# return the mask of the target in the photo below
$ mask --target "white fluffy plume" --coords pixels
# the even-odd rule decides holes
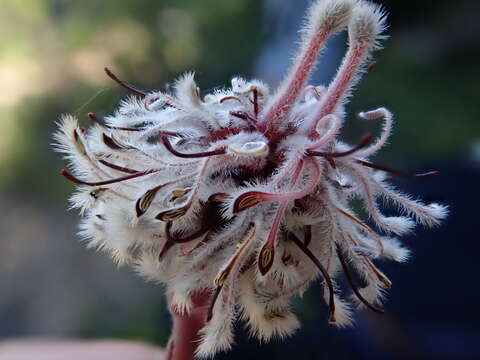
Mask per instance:
[[[124,101],[116,113],[102,121],[90,113],[94,125],[84,131],[72,116],[62,117],[55,135],[56,148],[65,155],[71,169],[61,171],[65,177],[78,185],[77,191],[71,198],[72,207],[78,208],[83,217],[80,234],[91,246],[109,251],[119,264],[131,263],[141,275],[166,285],[173,304],[179,313],[188,313],[192,307],[191,295],[197,292],[211,292],[213,298],[197,352],[199,357],[209,357],[232,346],[233,338],[232,324],[238,317],[244,320],[252,335],[263,341],[292,334],[300,325],[290,307],[291,296],[303,293],[311,281],[321,279],[331,323],[344,327],[352,322],[352,305],[341,297],[335,279],[343,273],[350,284],[355,303],[381,313],[379,306],[390,281],[373,263],[379,257],[401,262],[408,260],[409,253],[392,234],[399,235],[413,231],[414,225],[437,226],[447,214],[447,207],[437,204],[427,205],[397,191],[389,184],[384,173],[405,174],[374,163],[369,159],[387,143],[393,127],[393,116],[387,109],[381,108],[360,114],[366,120],[383,119],[383,129],[377,140],[365,137],[356,145],[347,145],[339,140],[345,119],[344,106],[373,51],[379,48],[385,26],[385,13],[375,4],[360,0],[318,0],[313,2],[307,16],[298,52],[287,75],[273,95],[262,81],[234,78],[230,88],[213,92],[202,99],[192,72],[176,80],[173,93],[155,92],[144,94],[135,90],[137,96]],[[349,48],[333,81],[326,86],[308,85],[309,76],[328,38],[343,29],[349,32]],[[401,216],[385,216],[379,200],[389,201],[401,210]],[[364,220],[353,212],[351,199],[360,199],[368,217]],[[356,285],[354,271],[364,283]]]

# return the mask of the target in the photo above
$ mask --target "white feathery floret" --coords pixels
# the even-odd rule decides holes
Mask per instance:
[[[215,91],[201,98],[193,73],[186,73],[175,82],[172,93],[162,92],[140,93],[122,102],[118,110],[102,122],[90,113],[95,125],[83,130],[73,116],[62,116],[55,138],[55,148],[68,160],[71,171],[63,170],[62,175],[79,185],[70,202],[82,215],[80,235],[90,247],[108,251],[119,264],[129,263],[145,278],[165,285],[171,304],[178,314],[187,315],[193,308],[192,296],[196,293],[212,293],[206,325],[201,331],[197,357],[210,357],[233,346],[233,322],[239,317],[245,322],[251,334],[262,341],[289,336],[300,326],[290,307],[291,298],[304,292],[312,281],[321,278],[324,299],[328,305],[330,322],[340,327],[352,324],[352,302],[342,299],[336,279],[343,274],[351,287],[353,304],[381,313],[380,305],[391,282],[373,263],[377,258],[405,262],[411,253],[392,234],[399,236],[412,231],[417,223],[430,227],[438,225],[448,214],[447,206],[437,204],[425,204],[399,192],[389,182],[389,175],[409,175],[372,162],[370,158],[386,145],[392,132],[393,116],[385,107],[359,114],[362,119],[383,121],[383,128],[377,140],[366,137],[355,147],[339,140],[345,120],[344,106],[372,51],[377,49],[385,27],[385,13],[376,4],[361,0],[316,0],[309,10],[299,50],[287,75],[274,93],[262,81],[233,78],[230,88]],[[325,43],[332,34],[348,28],[349,48],[333,81],[327,86],[308,85],[308,78]],[[401,216],[383,215],[381,200],[400,209]],[[354,199],[360,200],[367,215],[363,218],[355,214],[351,204]],[[432,176],[433,172],[414,176]]]

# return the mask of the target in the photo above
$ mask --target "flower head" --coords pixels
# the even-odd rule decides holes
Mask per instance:
[[[202,100],[193,74],[189,73],[177,79],[173,93],[156,92],[146,93],[131,88],[106,69],[112,78],[138,95],[123,102],[119,110],[103,122],[89,114],[94,124],[87,130],[80,128],[76,118],[64,116],[56,135],[57,147],[70,161],[72,171],[63,170],[62,175],[79,185],[71,204],[83,214],[81,233],[91,246],[108,249],[119,263],[132,263],[142,275],[166,284],[177,311],[188,313],[192,305],[192,293],[209,290],[212,295],[207,321],[197,355],[208,356],[231,347],[232,323],[239,312],[253,334],[264,342],[275,336],[289,336],[299,325],[290,308],[290,297],[303,292],[311,281],[322,277],[325,300],[329,307],[329,321],[339,327],[351,323],[350,304],[341,298],[335,279],[342,271],[351,286],[355,303],[379,313],[384,290],[392,284],[372,261],[382,258],[405,261],[410,253],[393,236],[410,232],[417,222],[427,226],[437,225],[446,215],[446,208],[438,204],[425,204],[400,193],[389,184],[385,173],[404,174],[368,160],[387,143],[392,129],[393,116],[386,108],[360,113],[364,120],[383,120],[383,129],[378,139],[366,134],[356,145],[347,145],[339,139],[344,120],[344,108],[352,88],[363,73],[373,50],[378,48],[385,27],[383,10],[372,3],[360,0],[316,0],[310,8],[298,53],[287,76],[273,93],[262,81],[233,78],[231,87],[206,95]],[[308,78],[328,38],[346,28],[349,35],[348,51],[332,82],[327,87],[308,85]],[[403,216],[385,216],[377,204],[379,198],[392,202],[403,212]],[[356,215],[349,204],[356,198],[361,199],[374,229]],[[361,287],[355,283],[353,271],[365,282]],[[433,172],[413,176],[431,176]]]

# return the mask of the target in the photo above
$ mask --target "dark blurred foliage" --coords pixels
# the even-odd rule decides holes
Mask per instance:
[[[57,174],[64,164],[50,146],[54,123],[62,113],[73,113],[88,125],[85,115],[89,110],[101,115],[110,114],[127,93],[104,76],[103,67],[108,66],[122,78],[142,89],[163,89],[184,71],[194,71],[203,93],[226,84],[234,74],[263,77],[258,63],[275,40],[280,44],[272,57],[290,58],[299,16],[309,3],[304,0],[200,0],[114,0],[102,1],[36,0],[9,0],[0,2],[0,186],[2,208],[0,252],[0,336],[54,336],[119,337],[165,344],[170,326],[161,287],[146,283],[126,269],[117,270],[107,257],[86,250],[75,240],[76,214],[64,212],[72,185]],[[375,54],[377,65],[358,86],[348,108],[347,140],[356,141],[366,131],[376,132],[379,124],[366,124],[355,119],[354,113],[383,105],[393,110],[397,121],[391,145],[378,158],[379,162],[410,171],[438,168],[444,173],[440,178],[398,182],[399,187],[430,200],[439,200],[451,204],[452,214],[445,226],[433,231],[423,231],[404,240],[415,251],[412,261],[406,265],[382,264],[394,282],[386,307],[388,314],[381,319],[362,311],[354,329],[336,330],[326,324],[326,311],[316,286],[295,304],[304,326],[293,338],[260,347],[242,332],[234,351],[220,358],[238,358],[355,359],[455,359],[480,358],[477,302],[480,298],[476,285],[476,255],[479,249],[476,226],[480,156],[480,125],[477,95],[480,78],[480,23],[474,16],[480,13],[480,1],[381,1],[389,14],[389,37],[383,50]],[[326,53],[326,62],[339,63],[338,55]],[[278,16],[283,16],[289,25],[285,29],[278,25]],[[283,76],[280,70],[270,80],[277,81]],[[320,67],[318,71],[331,74],[333,70]],[[342,45],[338,41],[331,46],[338,50]]]

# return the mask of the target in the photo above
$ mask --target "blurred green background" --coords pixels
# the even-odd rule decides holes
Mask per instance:
[[[0,252],[0,337],[28,336],[121,337],[165,344],[170,326],[161,287],[145,283],[128,269],[117,270],[107,256],[85,250],[76,239],[77,214],[66,212],[67,198],[74,187],[57,173],[65,164],[52,150],[51,143],[56,121],[62,113],[74,113],[88,125],[85,114],[91,110],[102,116],[112,112],[126,92],[104,75],[103,67],[108,66],[121,78],[143,89],[163,89],[184,71],[194,70],[203,94],[227,83],[235,75],[264,78],[273,85],[280,80],[293,53],[302,16],[309,2],[304,0],[178,0],[174,1],[142,0],[73,1],[69,0],[1,0],[0,5],[0,200],[2,206]],[[378,157],[383,162],[409,171],[434,164],[443,167],[456,166],[454,173],[478,175],[480,156],[480,131],[478,91],[480,76],[480,23],[472,17],[480,12],[480,1],[380,1],[389,13],[389,38],[384,49],[374,55],[378,64],[359,85],[348,108],[347,141],[357,139],[366,131],[379,131],[355,118],[354,113],[384,105],[394,111],[397,121],[391,145]],[[325,309],[314,289],[296,307],[305,322],[315,323],[332,338],[342,337],[342,331],[330,331],[324,320]],[[325,82],[334,71],[345,45],[341,36],[334,39],[314,79]],[[414,298],[395,291],[396,302],[417,302]],[[442,186],[461,187],[461,176]],[[416,266],[424,260],[418,255],[409,274],[414,278]],[[402,278],[403,265],[393,269],[396,278]],[[472,226],[460,222],[454,226]],[[359,338],[350,332],[347,338]],[[394,307],[392,317],[399,316]]]

